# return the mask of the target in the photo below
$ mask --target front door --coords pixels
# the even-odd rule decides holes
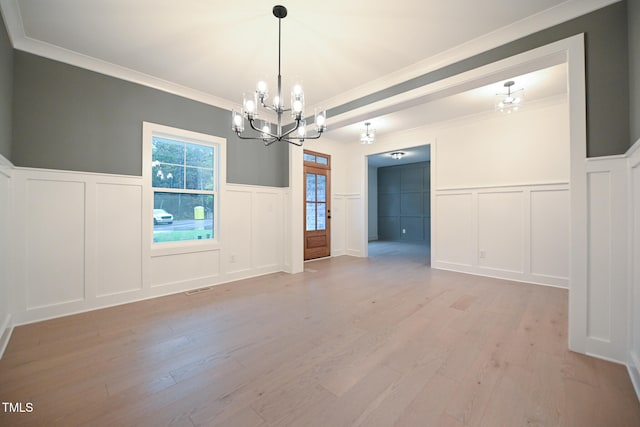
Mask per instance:
[[[331,217],[330,204],[330,156],[305,150],[304,155],[304,182],[305,186],[304,197],[304,260],[330,256],[330,221]]]

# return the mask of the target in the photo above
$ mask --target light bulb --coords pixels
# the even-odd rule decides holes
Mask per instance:
[[[301,85],[299,84],[295,84],[293,88],[293,92],[295,95],[299,95],[302,94],[303,91]]]
[[[299,126],[297,130],[298,137],[301,139],[303,139],[306,135],[306,123],[303,121],[302,121]]]
[[[279,106],[280,108],[280,97],[276,95],[274,98],[273,103],[274,107],[278,108]]]
[[[265,94],[267,92],[268,88],[267,84],[266,82],[261,80],[261,81],[258,82],[256,86],[256,91],[261,94]]]
[[[294,112],[299,113],[302,111],[303,104],[302,103],[300,100],[295,100],[293,103],[292,107]]]
[[[234,123],[235,126],[238,127],[241,125],[243,120],[241,115],[237,114],[235,114],[233,119]]]
[[[316,117],[316,125],[319,127],[321,127],[325,125],[326,121],[326,117],[322,114],[318,114]]]
[[[252,113],[255,109],[255,104],[253,100],[247,100],[245,103],[245,109],[246,109],[248,113]]]

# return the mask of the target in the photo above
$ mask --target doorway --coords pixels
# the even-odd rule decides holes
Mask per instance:
[[[368,176],[368,228],[369,236],[368,249],[369,257],[382,253],[390,254],[401,253],[408,250],[420,258],[422,264],[430,265],[430,231],[431,227],[430,202],[430,145],[411,147],[367,156]]]
[[[331,218],[330,191],[331,185],[331,156],[307,150],[304,150],[303,158],[304,164],[304,260],[331,256],[330,222]]]

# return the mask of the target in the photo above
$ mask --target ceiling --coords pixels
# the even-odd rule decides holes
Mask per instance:
[[[243,92],[253,92],[257,80],[264,79],[274,90],[277,74],[278,20],[271,14],[274,4],[259,0],[228,1],[212,0],[90,0],[0,0],[0,7],[15,48],[143,83],[200,100],[208,96],[212,103],[227,108],[241,102]],[[526,1],[500,0],[400,0],[392,2],[385,0],[322,1],[290,0],[285,3],[289,14],[282,22],[282,71],[284,96],[295,81],[302,82],[309,111],[312,106],[333,107],[424,73],[444,58],[455,58],[455,52],[464,51],[473,43],[486,47],[489,39],[496,43],[521,36],[602,7],[617,0],[546,0]],[[449,101],[456,104],[456,115],[465,109],[460,103],[471,102],[479,93],[470,93]],[[350,138],[354,130],[330,128],[332,137],[340,140]],[[442,104],[415,110],[420,114],[438,114],[447,103],[441,99]],[[378,133],[387,126],[380,116]],[[387,121],[404,119],[391,115]]]

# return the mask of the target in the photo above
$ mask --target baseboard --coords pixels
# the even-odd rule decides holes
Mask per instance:
[[[7,347],[13,331],[12,320],[11,315],[7,315],[2,325],[2,330],[1,328],[2,333],[0,337],[0,358],[1,360]]]
[[[631,363],[627,364],[627,367],[631,381],[635,390],[637,398],[640,402],[640,359],[635,352],[631,352],[630,356],[631,360]]]

